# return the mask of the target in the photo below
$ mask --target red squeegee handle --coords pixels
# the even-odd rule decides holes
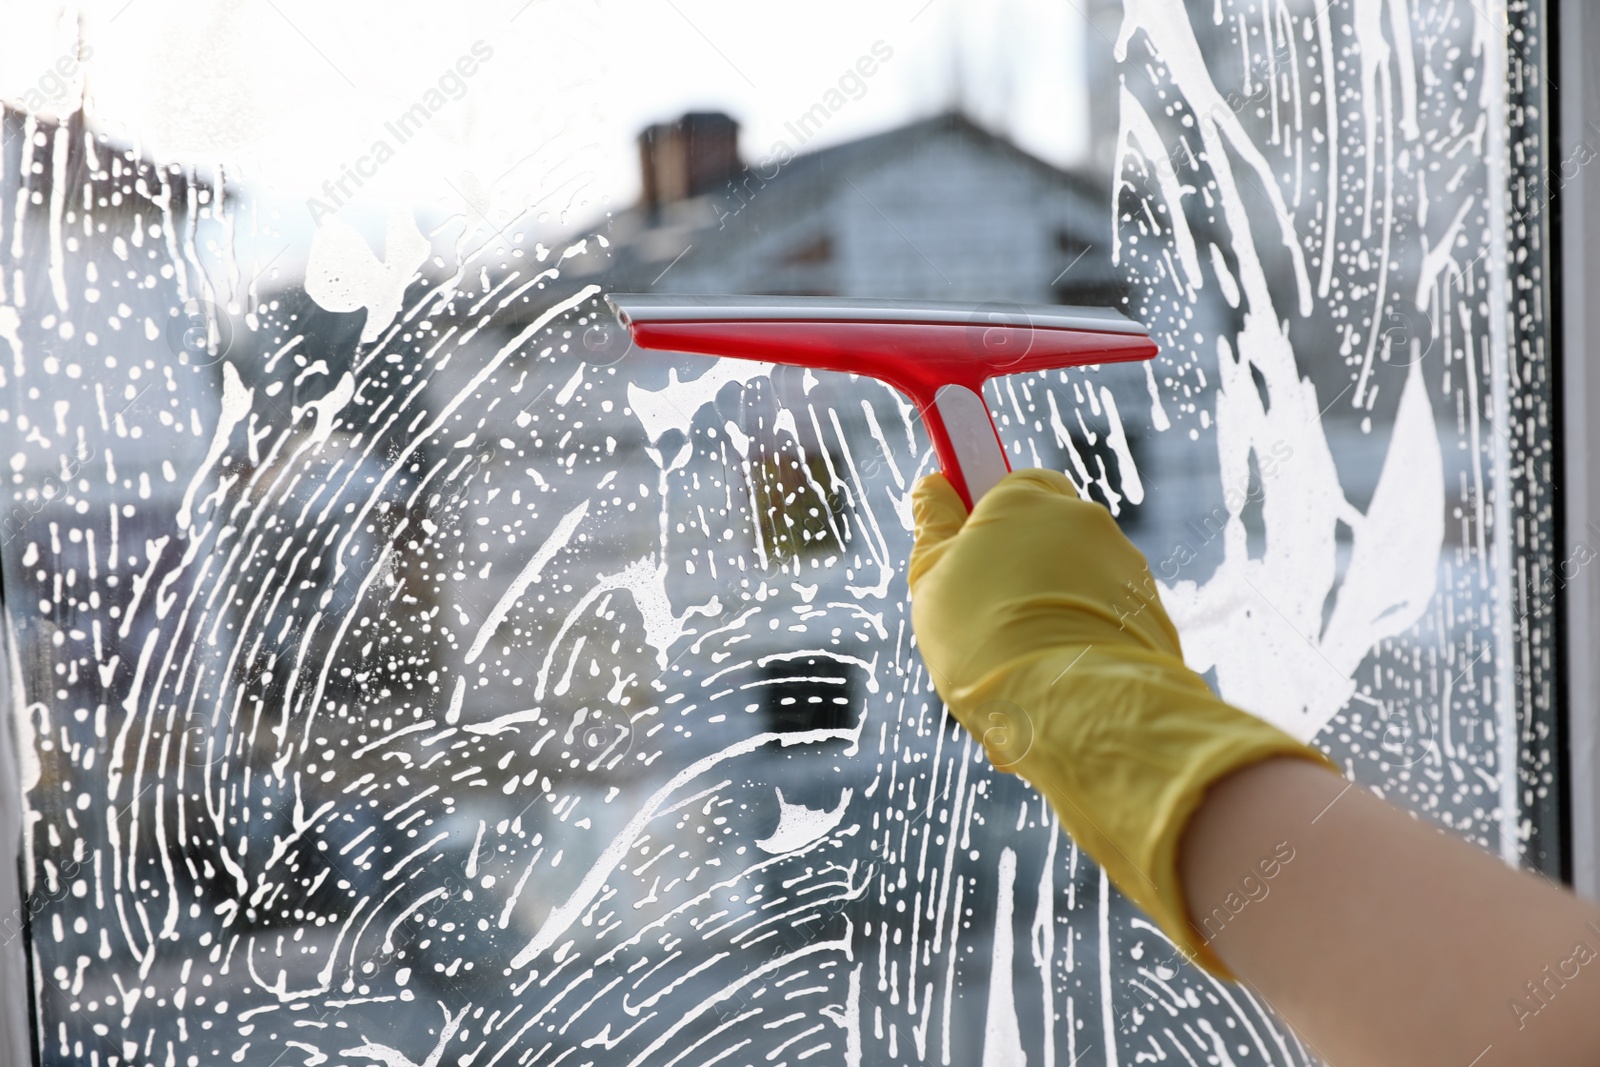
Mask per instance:
[[[895,387],[915,404],[927,428],[942,469],[969,508],[1011,469],[981,391],[985,381],[998,375],[1154,358],[1158,348],[1146,335],[1030,325],[872,321],[767,321],[754,319],[628,322],[628,328],[639,347],[746,359],[866,375]]]

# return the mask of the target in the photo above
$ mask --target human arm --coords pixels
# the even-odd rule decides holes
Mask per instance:
[[[1220,907],[1230,920],[1212,923],[1212,947],[1234,973],[1261,994],[1329,1064],[1391,1064],[1493,1067],[1502,1064],[1600,1064],[1600,909],[1376,798],[1369,791],[1307,761],[1273,759],[1241,770],[1216,783],[1191,819],[1181,844],[1180,875],[1192,916],[1202,923]],[[1224,902],[1281,842],[1294,851],[1260,898],[1232,915]]]

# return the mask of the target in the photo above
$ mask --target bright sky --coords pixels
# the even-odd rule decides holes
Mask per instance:
[[[0,39],[0,98],[69,112],[85,80],[97,126],[161,158],[187,162],[226,160],[232,172],[288,215],[305,212],[304,201],[386,141],[395,154],[349,190],[361,198],[346,215],[364,215],[395,203],[458,212],[463,203],[498,223],[530,204],[553,225],[582,223],[637,195],[636,135],[640,127],[695,107],[724,109],[742,121],[745,157],[762,159],[779,137],[798,147],[783,125],[813,107],[878,41],[893,54],[806,148],[857,137],[937,112],[961,98],[972,115],[1039,155],[1063,165],[1079,161],[1087,142],[1087,90],[1082,78],[1085,27],[1074,5],[1056,0],[814,0],[780,5],[730,0],[469,0],[447,5],[400,0],[120,0],[10,5]],[[402,144],[385,127],[419,102],[433,111],[423,130]],[[458,81],[452,69],[476,44],[493,52]],[[80,65],[71,58],[80,23],[92,51]],[[279,217],[279,230],[298,234],[310,220]],[[52,72],[58,61],[71,71],[63,89]]]

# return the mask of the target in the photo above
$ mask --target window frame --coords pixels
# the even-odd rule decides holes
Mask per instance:
[[[1574,0],[1499,0],[1477,16],[1503,27],[1506,87],[1503,150],[1506,301],[1490,315],[1502,315],[1506,381],[1495,380],[1492,420],[1500,423],[1497,448],[1506,450],[1499,470],[1507,481],[1496,489],[1497,554],[1507,569],[1496,580],[1505,619],[1498,631],[1496,685],[1511,688],[1511,716],[1513,759],[1503,735],[1498,744],[1515,775],[1502,777],[1502,827],[1527,838],[1502,840],[1500,852],[1507,862],[1570,884],[1573,880],[1575,789],[1585,787],[1583,768],[1573,763],[1569,694],[1576,691],[1570,627],[1563,608],[1572,584],[1561,576],[1571,541],[1566,488],[1573,443],[1565,437],[1568,366],[1564,315],[1581,300],[1561,300],[1560,291],[1570,274],[1555,269],[1574,242],[1563,239],[1561,160],[1566,159],[1567,129],[1558,108],[1557,87],[1568,71],[1583,69],[1571,54],[1572,36],[1555,30],[1582,6]],[[1524,433],[1542,417],[1548,420],[1544,436]],[[1593,182],[1586,168],[1578,176]]]
[[[1600,348],[1600,313],[1588,315],[1588,276],[1600,283],[1600,173],[1584,165],[1571,178],[1557,169],[1576,147],[1600,140],[1600,73],[1590,71],[1588,58],[1600,50],[1600,13],[1582,0],[1532,1],[1500,9],[1510,23],[1538,28],[1526,53],[1517,47],[1524,69],[1508,72],[1507,109],[1525,116],[1510,122],[1505,175],[1509,186],[1528,176],[1551,183],[1549,210],[1528,215],[1526,228],[1506,231],[1508,252],[1529,251],[1523,264],[1507,267],[1511,283],[1535,274],[1539,306],[1531,320],[1513,313],[1505,328],[1513,359],[1520,344],[1539,350],[1548,338],[1546,375],[1536,381],[1523,377],[1509,401],[1547,405],[1553,417],[1548,479],[1528,475],[1540,457],[1510,453],[1511,481],[1497,490],[1501,495],[1526,494],[1508,515],[1533,533],[1525,547],[1509,546],[1501,558],[1530,576],[1522,588],[1509,576],[1500,580],[1518,624],[1537,629],[1548,659],[1501,667],[1515,672],[1514,703],[1518,760],[1514,797],[1544,772],[1554,776],[1547,796],[1517,811],[1532,822],[1532,836],[1520,859],[1548,876],[1568,881],[1582,894],[1600,901],[1600,660],[1587,653],[1600,641],[1600,567],[1584,566],[1563,582],[1564,567],[1581,545],[1600,547],[1600,423],[1588,416],[1600,408],[1600,364],[1591,369],[1584,354]],[[0,731],[0,870],[0,1058],[13,1063],[38,1063],[43,1035],[33,1032],[33,988],[44,976],[28,967],[32,933],[23,888],[24,798],[22,780],[25,709],[20,706],[23,652],[7,613],[0,621],[0,692],[12,721]],[[1553,766],[1531,766],[1529,737],[1547,730]],[[1511,162],[1515,145],[1531,141],[1539,147],[1520,168]],[[1553,80],[1537,68],[1548,61]],[[1501,528],[1501,539],[1511,539],[1513,528]]]
[[[21,690],[19,650],[3,591],[0,586],[0,701],[4,701],[7,721],[0,730],[0,852],[5,857],[0,860],[0,1057],[14,1064],[35,1064],[41,1061],[33,1030],[33,980],[28,965],[32,931],[23,903],[22,886],[26,856],[23,847],[23,812],[26,800],[22,787],[19,745],[24,739],[18,725],[25,721],[20,702]],[[17,933],[10,931],[14,921]]]
[[[1591,414],[1600,408],[1600,371],[1587,355],[1600,349],[1600,315],[1592,314],[1590,290],[1600,279],[1600,174],[1583,164],[1570,176],[1553,168],[1552,183],[1560,183],[1552,200],[1552,230],[1556,243],[1552,258],[1561,268],[1551,287],[1556,306],[1553,323],[1559,360],[1559,498],[1563,561],[1577,561],[1578,546],[1600,547],[1595,530],[1600,528],[1600,429]],[[1558,647],[1563,664],[1562,713],[1565,737],[1566,879],[1583,896],[1600,901],[1600,709],[1600,665],[1593,653],[1600,636],[1600,569],[1583,565],[1560,590],[1563,642]],[[1580,0],[1561,0],[1553,7],[1550,27],[1556,84],[1565,88],[1553,98],[1554,160],[1566,160],[1587,144],[1600,150],[1600,77],[1592,68],[1592,57],[1600,46],[1600,11]]]

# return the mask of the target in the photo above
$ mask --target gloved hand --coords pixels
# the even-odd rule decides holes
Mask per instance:
[[[926,476],[913,489],[917,535],[908,570],[914,631],[939,693],[957,719],[983,743],[995,765],[1024,777],[1045,795],[1071,836],[1192,960],[1221,977],[1233,977],[1191,921],[1178,875],[1178,848],[1188,821],[1211,784],[1250,764],[1281,754],[1311,759],[1338,770],[1326,757],[1281,730],[1220,700],[1183,661],[1177,632],[1161,605],[1144,557],[1123,535],[1106,508],[1080,500],[1071,482],[1058,472],[1027,468],[1009,474],[977,504],[971,515],[943,475]]]

